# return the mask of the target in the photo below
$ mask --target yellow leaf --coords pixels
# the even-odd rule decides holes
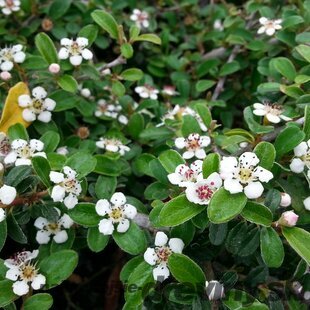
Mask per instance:
[[[18,97],[24,94],[29,94],[29,90],[26,84],[22,82],[19,82],[9,90],[9,92],[5,102],[0,122],[0,132],[8,133],[7,132],[9,127],[17,123],[21,123],[26,129],[31,123],[27,122],[23,119],[22,114],[23,109],[18,105]]]

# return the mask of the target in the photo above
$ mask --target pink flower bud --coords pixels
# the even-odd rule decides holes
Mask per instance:
[[[280,206],[283,207],[287,207],[291,205],[291,196],[289,194],[285,193],[281,193],[281,197]]]
[[[10,79],[11,79],[11,75],[8,71],[4,71],[0,73],[0,76],[2,80],[6,81]]]
[[[60,69],[60,66],[56,63],[52,63],[49,67],[49,72],[53,74],[55,74],[59,73]]]
[[[299,216],[292,211],[287,211],[283,213],[282,214],[279,220],[278,219],[278,224],[284,226],[291,227],[295,226],[298,220]]]

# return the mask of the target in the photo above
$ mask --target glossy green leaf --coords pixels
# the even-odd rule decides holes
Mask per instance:
[[[42,32],[41,31],[35,38],[35,42],[36,46],[40,53],[43,57],[49,64],[56,63],[58,62],[58,58],[56,49],[53,42],[48,35]]]
[[[250,222],[260,225],[265,226],[270,226],[272,222],[273,217],[271,212],[270,209],[261,204],[255,202],[249,201],[245,206],[240,215]]]
[[[24,304],[24,310],[47,310],[51,308],[53,303],[53,299],[51,295],[46,293],[38,293],[26,299],[25,303]]]
[[[103,29],[108,32],[112,39],[118,39],[119,34],[118,29],[118,25],[113,16],[103,10],[96,10],[91,13],[91,16],[96,23]]]
[[[73,209],[69,209],[68,212],[69,216],[78,224],[89,227],[98,226],[99,222],[102,218],[97,213],[95,209],[95,205],[92,203],[78,203]]]

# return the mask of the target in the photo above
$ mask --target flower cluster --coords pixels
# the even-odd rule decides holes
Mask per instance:
[[[149,16],[147,12],[139,10],[140,9],[134,9],[132,14],[130,17],[131,20],[135,22],[136,26],[140,28],[148,28],[149,26]]]
[[[128,118],[124,115],[120,113],[122,109],[121,105],[117,102],[114,104],[109,104],[106,100],[102,99],[100,99],[97,103],[97,108],[95,112],[95,117],[100,117],[105,116],[109,118],[116,119],[122,124],[126,125],[128,122]]]
[[[120,233],[124,233],[130,228],[130,223],[129,219],[133,219],[136,216],[137,212],[136,208],[133,205],[126,203],[126,198],[124,194],[119,192],[115,192],[111,197],[110,202],[106,199],[99,200],[96,204],[96,211],[98,215],[106,217],[99,222],[99,230],[102,234],[107,235],[111,235],[115,229],[114,225],[116,225],[116,231]]]
[[[130,151],[130,148],[122,143],[120,140],[113,138],[105,138],[101,137],[99,141],[96,142],[96,146],[99,148],[104,149],[107,151],[115,153],[118,153],[123,156],[126,152]]]
[[[21,2],[20,0],[0,0],[0,6],[1,10],[4,15],[10,15],[14,12],[16,12],[20,10]]]
[[[42,122],[47,123],[51,121],[51,117],[52,115],[50,111],[53,111],[56,105],[55,101],[49,98],[46,98],[47,94],[46,90],[42,87],[38,86],[32,90],[32,97],[26,94],[19,96],[18,100],[19,106],[23,108],[23,112],[22,115],[24,120],[28,122],[32,122],[37,119]]]
[[[25,251],[17,253],[11,258],[4,261],[4,265],[9,269],[6,273],[6,278],[10,280],[14,281],[13,286],[13,291],[16,295],[21,296],[26,295],[29,291],[29,285],[32,289],[37,290],[41,289],[46,283],[46,279],[44,275],[40,274],[38,269],[35,263],[31,263],[33,259],[37,258],[39,251],[35,249],[33,252]]]
[[[265,33],[266,35],[270,36],[274,35],[276,31],[282,29],[281,23],[282,25],[282,20],[280,19],[272,20],[265,18],[267,17],[262,17],[258,20],[261,25],[257,32],[259,34]]]
[[[294,148],[294,154],[295,156],[292,161],[290,165],[290,169],[295,173],[299,173],[303,172],[305,168],[309,171],[310,171],[310,139],[306,142],[304,141]]]
[[[13,68],[15,63],[23,63],[26,57],[26,55],[23,51],[23,47],[20,43],[11,47],[8,47],[0,49],[0,69],[5,72],[11,71]],[[1,2],[0,5],[1,7]]]
[[[284,110],[282,105],[277,104],[273,104],[268,102],[263,104],[259,103],[254,103],[253,108],[254,106],[254,111],[252,112],[256,115],[261,116],[265,116],[268,121],[272,123],[278,123],[282,120],[287,121],[293,120],[291,118],[284,115],[283,114]]]
[[[150,99],[157,100],[158,98],[159,90],[151,86],[151,85],[146,84],[143,86],[138,86],[135,88],[135,92],[138,93],[141,98],[146,99]]]

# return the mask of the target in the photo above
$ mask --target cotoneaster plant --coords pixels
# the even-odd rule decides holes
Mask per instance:
[[[142,1],[52,1],[0,1],[0,105],[0,307],[6,309],[92,308],[121,309],[306,309],[310,298],[310,215],[310,50],[309,43],[310,1],[248,1],[241,4],[236,1]]]

